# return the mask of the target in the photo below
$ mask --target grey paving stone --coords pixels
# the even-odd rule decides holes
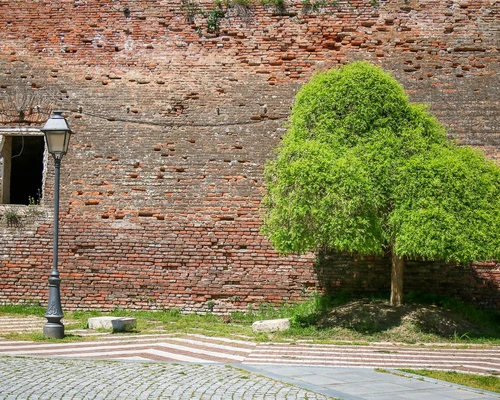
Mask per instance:
[[[347,400],[398,400],[421,399],[430,400],[434,399],[477,400],[488,400],[500,398],[498,394],[459,386],[436,380],[399,376],[366,368],[346,368],[279,366],[256,365],[251,367],[251,371],[264,373],[276,379],[281,379],[296,385],[327,395]],[[331,382],[332,377],[341,383]]]

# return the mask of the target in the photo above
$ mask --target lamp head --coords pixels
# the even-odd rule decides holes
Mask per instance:
[[[50,153],[56,158],[60,158],[67,153],[68,150],[70,137],[72,132],[66,120],[62,115],[62,111],[54,111],[52,116],[47,121],[41,131],[44,132],[49,153]]]

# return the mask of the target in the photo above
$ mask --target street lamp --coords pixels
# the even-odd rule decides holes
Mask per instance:
[[[43,332],[45,337],[60,339],[64,337],[64,326],[61,321],[63,315],[60,298],[60,281],[58,269],[58,241],[59,219],[59,197],[60,171],[61,159],[67,153],[70,137],[72,132],[66,120],[62,115],[62,111],[54,111],[52,117],[48,119],[41,131],[44,132],[47,145],[48,151],[54,157],[55,173],[54,202],[54,221],[53,244],[53,267],[49,279],[49,292],[48,305],[45,317],[48,322],[44,325]]]

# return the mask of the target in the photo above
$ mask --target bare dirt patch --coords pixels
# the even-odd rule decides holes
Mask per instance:
[[[368,334],[388,331],[405,329],[412,330],[416,329],[424,333],[433,334],[446,337],[457,335],[468,335],[477,336],[483,333],[484,328],[478,326],[466,318],[450,311],[433,305],[410,304],[395,307],[382,300],[356,300],[334,308],[322,314],[318,319],[317,324],[319,328],[341,327]]]

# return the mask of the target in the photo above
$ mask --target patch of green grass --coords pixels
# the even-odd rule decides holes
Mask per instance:
[[[115,316],[132,317],[137,319],[137,327],[133,334],[160,333],[179,334],[197,333],[209,336],[234,337],[242,338],[247,340],[285,342],[307,341],[312,343],[359,344],[384,341],[415,344],[424,343],[448,343],[455,346],[475,344],[500,345],[500,314],[489,311],[480,310],[452,299],[411,295],[407,297],[407,307],[391,308],[383,298],[355,299],[348,293],[339,293],[335,297],[320,295],[311,295],[304,302],[290,304],[286,303],[276,306],[266,303],[250,306],[246,312],[235,312],[228,316],[222,316],[211,313],[199,314],[184,314],[176,308],[154,311],[117,309],[109,312],[91,311],[66,312],[63,321],[67,332],[74,329],[86,329],[88,318],[107,315]],[[277,318],[290,318],[291,327],[288,331],[271,333],[256,333],[252,331],[252,323],[256,321]],[[43,316],[45,309],[36,305],[0,305],[0,315],[32,315]],[[10,338],[30,340],[45,340],[40,333],[9,334]],[[461,330],[441,335],[437,328],[447,327],[449,322],[456,322]],[[68,335],[68,340],[79,340],[77,336]]]
[[[76,311],[71,313],[67,313],[67,317],[72,320],[77,321],[78,328],[86,328],[87,324],[88,318],[102,316],[106,315],[111,316],[132,317],[137,319],[137,326],[136,333],[176,333],[180,334],[187,333],[202,333],[209,336],[214,336],[251,335],[251,327],[247,324],[227,323],[222,316],[210,313],[202,314],[182,314],[178,309],[168,309],[160,311],[145,311],[123,310],[123,309],[105,313],[93,311]]]
[[[464,373],[452,371],[426,370],[428,369],[419,370],[409,369],[401,369],[401,371],[427,377],[452,383],[475,388],[486,390],[493,392],[500,393],[500,377],[489,375],[489,376]]]
[[[0,305],[0,316],[15,314],[26,316],[34,316],[43,317],[45,313],[46,308],[36,303],[23,303],[21,304],[12,304]]]

